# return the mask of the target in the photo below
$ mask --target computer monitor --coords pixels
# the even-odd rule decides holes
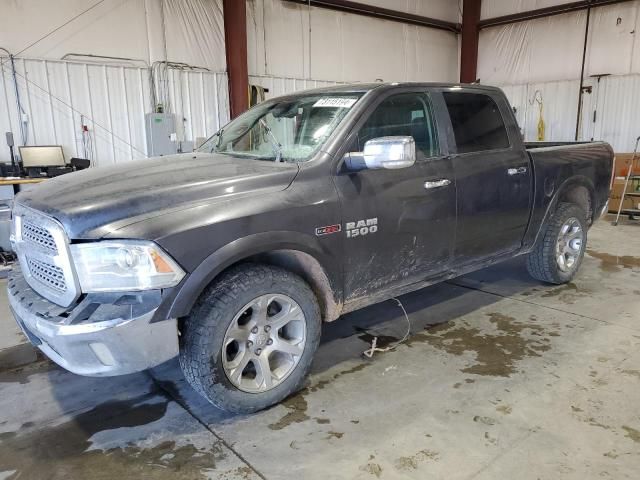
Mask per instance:
[[[23,165],[24,168],[53,167],[64,167],[66,164],[63,152],[62,146],[20,146],[19,150]]]

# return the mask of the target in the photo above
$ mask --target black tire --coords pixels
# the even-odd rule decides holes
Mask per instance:
[[[570,282],[577,272],[582,261],[587,243],[587,230],[586,213],[579,206],[569,203],[560,203],[550,219],[543,227],[535,247],[527,256],[527,270],[532,277],[543,282],[554,284],[562,284]],[[583,235],[580,251],[572,268],[568,271],[564,271],[559,267],[556,257],[556,246],[562,226],[572,218],[578,219]]]
[[[267,265],[246,263],[232,268],[225,273],[201,295],[191,313],[185,320],[181,331],[179,360],[183,372],[190,385],[216,407],[235,413],[252,413],[278,403],[301,388],[310,367],[319,343],[321,331],[321,317],[317,299],[308,284],[298,276],[281,268]],[[251,301],[265,294],[277,294],[286,295],[297,302],[304,314],[306,327],[306,342],[297,364],[288,376],[270,390],[257,393],[250,393],[237,388],[228,378],[223,366],[223,340],[229,326],[237,314]]]

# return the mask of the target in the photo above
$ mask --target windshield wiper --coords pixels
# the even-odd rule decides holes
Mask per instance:
[[[209,154],[210,153],[218,152],[222,141],[222,136],[224,129],[220,129],[214,136],[218,136],[217,137],[216,143],[211,147]]]
[[[260,124],[266,131],[271,140],[272,145],[276,153],[276,157],[275,161],[280,163],[282,154],[282,145],[278,141],[277,137],[273,133],[271,129],[262,117],[259,121]]]

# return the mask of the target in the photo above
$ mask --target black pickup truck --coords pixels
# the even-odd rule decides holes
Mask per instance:
[[[322,323],[337,320],[341,314],[520,255],[526,255],[528,271],[538,280],[559,285],[573,278],[585,253],[588,227],[606,210],[614,154],[607,143],[525,146],[508,101],[499,89],[476,85],[426,84],[363,84],[308,91],[266,101],[237,117],[193,153],[149,159],[112,167],[91,169],[51,180],[17,197],[13,212],[13,243],[20,262],[10,275],[8,289],[11,308],[28,338],[55,362],[75,373],[94,376],[118,375],[147,369],[177,356],[190,384],[216,406],[235,412],[253,412],[277,402],[301,387],[319,343]]]

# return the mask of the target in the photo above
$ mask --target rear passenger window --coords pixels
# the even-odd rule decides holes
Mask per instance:
[[[457,146],[458,153],[466,153],[508,148],[509,142],[505,125],[496,103],[489,95],[461,92],[443,92],[444,97],[450,116]]]
[[[420,159],[420,152],[425,157],[432,157],[439,153],[436,131],[430,103],[426,95],[419,93],[406,93],[392,96],[384,100],[374,111],[360,130],[358,137],[359,151],[363,151],[365,142],[378,137],[393,136],[412,136],[416,144],[416,152]]]

